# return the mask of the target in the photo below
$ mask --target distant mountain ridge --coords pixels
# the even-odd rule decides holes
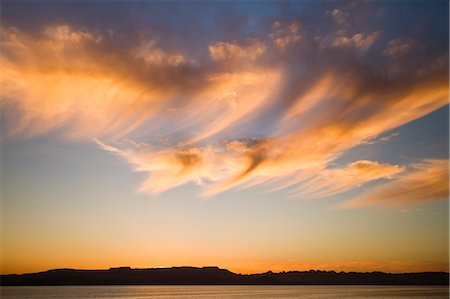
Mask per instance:
[[[311,271],[293,271],[276,273],[270,272],[258,274],[237,274],[225,269],[221,269],[217,267],[181,267],[163,268],[133,269],[129,267],[120,267],[107,270],[91,270],[57,269],[36,273],[16,275],[18,274],[0,275],[0,282],[1,286],[50,285],[267,285],[400,285],[449,285],[449,272],[430,272],[393,274],[380,272],[342,272],[309,270]]]

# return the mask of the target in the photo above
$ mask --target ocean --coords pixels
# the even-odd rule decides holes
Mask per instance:
[[[381,298],[386,299],[413,298],[417,299],[426,298],[449,298],[449,291],[447,286],[263,286],[256,286],[40,286],[0,287],[0,299],[25,298],[56,298],[60,299],[69,298],[86,299],[97,298],[124,298],[128,299],[149,298],[165,299],[170,298],[210,298],[221,299],[244,298],[266,299],[299,298],[327,298],[331,299],[340,298]]]

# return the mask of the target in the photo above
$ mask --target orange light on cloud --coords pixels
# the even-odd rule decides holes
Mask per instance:
[[[234,188],[261,187],[271,191],[293,186],[293,195],[304,197],[324,197],[346,192],[370,181],[397,176],[406,167],[371,161],[355,161],[345,167],[332,167],[331,163],[351,148],[365,143],[389,131],[421,117],[447,104],[448,84],[442,69],[423,70],[417,75],[389,80],[358,64],[343,67],[338,64],[312,70],[305,66],[305,72],[295,77],[282,67],[282,62],[290,47],[304,48],[300,24],[275,22],[267,40],[248,39],[246,43],[222,42],[209,44],[210,61],[195,61],[183,53],[160,48],[156,40],[140,41],[125,50],[107,52],[104,44],[108,36],[74,29],[66,25],[45,27],[41,34],[35,36],[13,28],[3,29],[2,54],[0,58],[3,108],[18,117],[6,117],[6,132],[12,135],[36,136],[55,131],[70,140],[96,140],[101,148],[117,154],[131,164],[135,170],[147,173],[148,177],[138,190],[158,193],[188,183],[195,183],[203,188],[202,195],[209,196]],[[258,119],[268,107],[277,107],[279,114],[266,135],[253,138],[245,135],[245,125]],[[137,142],[138,146],[125,147],[123,140],[135,136],[152,136],[163,133],[166,138],[179,135],[171,144],[147,145]],[[366,36],[352,36],[351,42],[365,51],[375,42],[378,33]],[[282,48],[284,53],[270,51],[270,47]],[[284,94],[291,94],[291,100],[284,102]],[[236,131],[225,137],[219,133]],[[284,81],[293,82],[287,86]],[[286,93],[283,89],[293,89]]]
[[[443,160],[426,160],[413,164],[410,171],[398,177],[397,179],[369,190],[357,197],[341,204],[340,207],[345,208],[353,208],[371,205],[399,206],[403,206],[411,204],[427,202],[439,200],[448,200],[449,196],[449,160],[445,159]]]

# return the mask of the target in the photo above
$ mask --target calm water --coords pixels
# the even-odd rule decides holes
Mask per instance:
[[[48,286],[43,287],[1,287],[1,299],[16,298],[75,298],[79,299],[90,298],[156,298],[160,299],[171,298],[215,298],[219,299],[242,298],[256,298],[260,299],[275,298],[279,299],[284,298],[380,298],[388,299],[395,298],[449,298],[448,287],[426,286]]]

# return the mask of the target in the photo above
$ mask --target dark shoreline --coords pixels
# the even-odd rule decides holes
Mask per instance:
[[[0,286],[94,286],[103,285],[107,286],[114,285],[219,285],[299,285],[360,285],[388,285],[392,286],[411,285],[438,285],[449,286],[449,273],[443,272],[400,273],[366,272],[342,272],[309,270],[311,271],[293,271],[276,273],[270,272],[258,274],[237,274],[227,270],[216,267],[205,267],[201,268],[193,267],[154,268],[148,269],[132,269],[128,267],[123,267],[106,270],[90,270],[58,269],[35,273],[16,275],[18,274],[0,275]]]

